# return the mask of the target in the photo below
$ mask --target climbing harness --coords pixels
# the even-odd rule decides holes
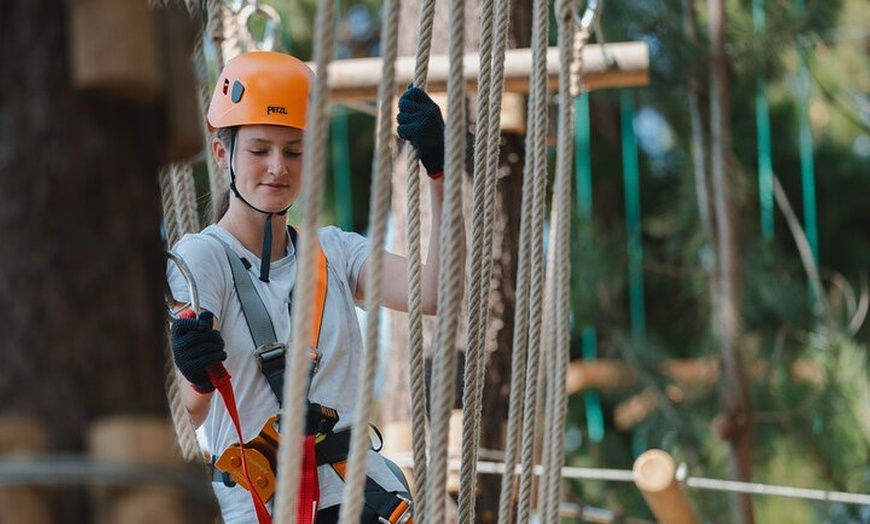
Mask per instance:
[[[334,409],[307,400],[305,433],[302,440],[304,448],[297,516],[297,522],[311,522],[316,513],[319,490],[317,475],[317,465],[329,464],[341,479],[345,479],[351,430],[332,432],[340,417]],[[268,419],[257,436],[243,444],[233,444],[214,460],[215,470],[225,473],[216,478],[230,486],[237,484],[257,494],[266,502],[270,501],[275,492],[278,450],[280,439],[280,414]],[[238,298],[256,348],[254,353],[261,371],[281,405],[283,397],[284,370],[286,366],[286,345],[277,342],[272,323],[264,304],[253,286],[247,261],[239,256],[219,238],[230,265]],[[389,492],[372,479],[367,477],[362,522],[383,523],[411,523],[412,507],[409,494]],[[309,388],[321,357],[318,349],[327,289],[327,260],[319,244],[316,251],[316,285],[311,319]],[[242,467],[245,463],[255,472],[251,483]],[[292,227],[287,227],[291,242],[296,245],[297,233]]]

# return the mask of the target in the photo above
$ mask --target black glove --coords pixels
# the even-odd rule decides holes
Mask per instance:
[[[175,362],[182,374],[193,386],[196,390],[202,393],[208,393],[214,391],[215,387],[211,383],[206,371],[208,365],[222,362],[228,357],[224,349],[224,343],[219,331],[213,329],[213,313],[206,311],[202,311],[197,318],[183,318],[173,319],[170,334],[171,345]]]
[[[401,96],[398,103],[397,132],[400,137],[410,142],[417,152],[419,158],[429,175],[436,179],[443,173],[444,163],[444,123],[439,106],[422,90],[416,87],[411,87]]]

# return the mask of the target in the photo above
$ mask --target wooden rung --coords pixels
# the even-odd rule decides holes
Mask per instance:
[[[137,416],[116,416],[98,420],[89,428],[88,447],[91,457],[96,460],[127,464],[136,464],[168,468],[177,462],[174,453],[176,438],[173,428],[163,417]],[[123,522],[160,522],[170,524],[183,524],[185,520],[180,492],[164,486],[141,485],[132,487],[116,487],[94,488],[93,493],[97,515],[94,521],[100,524]]]
[[[635,482],[652,512],[660,524],[696,524],[700,523],[692,504],[676,477],[676,465],[669,454],[659,449],[651,449],[640,455],[636,460],[633,467]]]
[[[8,416],[0,418],[0,453],[6,458],[25,458],[45,453],[50,449],[51,441],[48,428],[35,419],[21,417]],[[45,489],[29,486],[13,486],[0,488],[0,522],[38,524],[49,524],[52,520],[50,499]]]
[[[583,87],[588,90],[646,85],[649,81],[649,49],[645,42],[620,42],[603,45],[591,44],[586,46],[582,56]],[[373,57],[352,59],[335,60],[328,65],[328,83],[333,101],[338,102],[356,99],[372,100],[376,98],[382,70],[382,58]],[[532,66],[532,54],[530,48],[506,50],[505,59],[505,91],[523,93],[528,92]],[[427,90],[431,92],[446,91],[449,68],[448,55],[434,55],[430,58]],[[399,57],[395,65],[397,91],[403,90],[412,80],[415,67],[415,56]],[[468,53],[464,59],[464,73],[470,92],[475,90],[480,66],[478,53]],[[561,67],[558,47],[551,47],[547,53],[547,65],[550,89],[556,91]],[[313,70],[317,65],[309,63]]]

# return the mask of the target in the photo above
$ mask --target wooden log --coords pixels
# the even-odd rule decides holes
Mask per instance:
[[[402,420],[395,420],[384,424],[383,431],[383,443],[382,454],[387,458],[392,460],[399,459],[403,459],[413,456],[413,438],[412,429],[410,421]],[[403,466],[401,468],[413,492],[414,491],[414,483],[413,466]]]
[[[88,437],[88,447],[91,458],[98,460],[127,464],[169,468],[178,464],[174,452],[176,446],[174,430],[169,422],[161,417],[116,416],[100,420],[91,426]],[[184,524],[187,520],[184,515],[183,495],[172,487],[155,485],[93,488],[97,516],[95,520],[97,524],[158,522],[169,524]]]
[[[160,50],[159,62],[164,86],[164,126],[163,161],[167,163],[186,160],[202,151],[205,140],[201,123],[202,118],[197,95],[197,83],[193,69],[194,65],[192,59],[196,29],[187,12],[175,1],[165,7],[154,11],[153,15],[159,20]]]
[[[52,521],[48,494],[45,489],[29,486],[13,486],[0,488],[0,523],[50,524]],[[0,420],[0,453],[6,458],[27,458],[46,452],[51,445],[47,429],[37,421],[29,418],[5,417]]]
[[[636,384],[637,380],[636,373],[621,361],[603,359],[592,361],[577,361],[570,363],[566,376],[566,390],[569,395],[581,391],[589,389],[610,390],[626,387]]]
[[[156,100],[161,90],[161,80],[156,53],[154,21],[145,0],[75,0],[70,3],[70,40],[72,75],[72,83],[78,89],[117,99],[142,103],[150,103]]]
[[[649,55],[647,43],[642,42],[621,42],[604,45],[587,45],[583,53],[583,86],[588,90],[646,85],[649,81]],[[360,99],[372,100],[376,98],[381,74],[382,58],[359,58],[332,61],[328,67],[328,83],[333,101]],[[523,93],[528,92],[532,65],[531,49],[510,49],[505,54],[505,91]],[[429,75],[427,90],[431,92],[446,91],[449,67],[448,57],[444,55],[433,55],[430,60]],[[405,89],[413,77],[415,58],[407,56],[398,58],[396,64],[396,88],[397,92]],[[474,92],[480,66],[478,53],[470,53],[465,55],[463,68],[469,91]],[[561,66],[558,48],[548,48],[547,61],[550,89],[556,90]],[[317,68],[314,64],[308,63],[313,69]]]
[[[676,466],[670,455],[660,449],[651,449],[640,455],[636,460],[633,467],[635,482],[652,512],[660,524],[696,524],[700,522],[691,503],[684,490],[681,483],[676,479]]]
[[[610,359],[603,359],[594,361],[575,361],[570,363],[566,376],[566,390],[569,395],[587,389],[595,389],[607,391],[634,386],[638,380],[637,374],[621,361]],[[659,365],[659,372],[673,380],[674,384],[687,394],[707,390],[714,385],[719,378],[719,368],[718,359],[709,357],[682,360],[674,359],[666,360]],[[795,361],[789,369],[789,377],[797,381],[819,384],[824,381],[824,374],[815,363],[803,361]],[[751,378],[756,379],[770,372],[770,364],[760,360],[752,363],[749,370]]]

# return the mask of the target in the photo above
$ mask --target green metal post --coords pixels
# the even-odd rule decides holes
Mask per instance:
[[[758,77],[756,91],[756,110],[758,157],[758,174],[759,196],[762,235],[765,241],[771,241],[774,236],[774,211],[773,178],[771,147],[771,135],[769,113],[769,107],[766,92],[766,82],[763,76]],[[755,34],[763,33],[766,25],[765,6],[765,0],[753,0],[753,21]]]
[[[574,101],[575,115],[575,181],[576,200],[579,215],[586,225],[590,225],[592,221],[592,182],[591,153],[591,131],[589,121],[589,96],[588,92],[584,92]],[[584,394],[588,436],[591,442],[599,442],[605,437],[604,423],[600,397],[596,390],[586,390]],[[597,331],[593,325],[587,324],[582,327],[582,355],[584,360],[595,360],[597,356]],[[581,234],[585,234],[591,228],[581,228]]]
[[[351,196],[351,170],[349,154],[349,145],[347,111],[345,107],[337,105],[332,108],[331,121],[331,146],[333,161],[334,197],[337,224],[344,230],[353,230],[353,202]]]
[[[813,150],[813,141],[809,118],[810,83],[808,67],[808,51],[804,45],[799,45],[800,66],[798,79],[799,85],[799,117],[800,133],[799,137],[801,176],[803,192],[804,226],[806,233],[815,261],[818,262],[818,232],[816,206],[815,177]],[[796,9],[799,16],[803,16],[805,9],[805,0],[797,0]]]
[[[622,140],[622,152],[626,210],[626,224],[628,243],[629,301],[632,339],[635,344],[643,343],[646,335],[644,293],[642,239],[640,198],[638,154],[633,124],[635,111],[634,92],[626,89],[620,92]]]

